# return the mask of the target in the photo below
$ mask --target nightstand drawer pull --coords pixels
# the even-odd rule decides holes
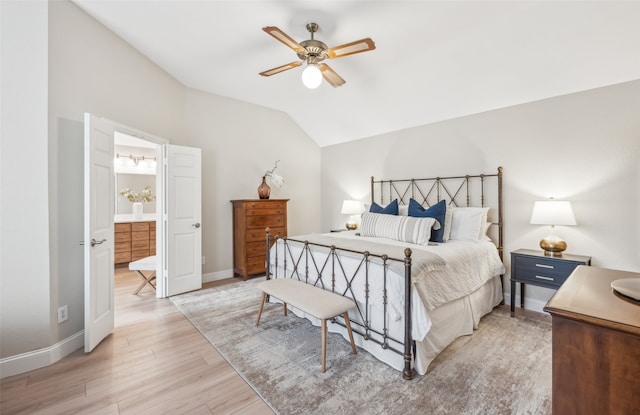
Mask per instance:
[[[538,279],[541,279],[549,281],[554,281],[554,278],[550,277],[536,275],[535,277]]]
[[[550,269],[554,269],[554,266],[551,265],[539,264],[536,263],[535,266],[538,267]]]

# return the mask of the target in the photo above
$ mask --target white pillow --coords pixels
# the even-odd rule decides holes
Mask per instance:
[[[484,231],[479,237],[479,239],[482,239],[488,241],[492,241],[491,237],[488,234],[488,232],[490,228],[493,224],[492,222],[486,222],[484,227]]]
[[[489,208],[465,207],[448,207],[447,211],[451,211],[451,217],[448,238],[443,240],[462,240],[477,241],[482,238],[486,231],[485,227],[487,222],[487,216]],[[445,215],[445,236],[447,236],[447,219]]]
[[[403,216],[408,216],[408,212],[409,206],[407,205],[399,205],[399,208],[398,215]]]
[[[433,218],[419,218],[415,217],[380,214],[368,212],[363,212],[360,230],[361,236],[379,237],[417,244],[424,245],[428,243],[431,235],[431,229],[437,221]]]
[[[451,225],[453,213],[453,209],[455,209],[455,207],[448,205],[447,205],[445,213],[445,219],[443,235],[443,242],[446,242],[450,239]]]

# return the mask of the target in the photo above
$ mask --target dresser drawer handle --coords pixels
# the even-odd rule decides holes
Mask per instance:
[[[535,277],[538,279],[541,279],[550,281],[554,281],[554,278],[550,277],[536,275]]]
[[[554,269],[554,266],[550,265],[540,264],[535,264],[536,267],[538,267],[550,269]]]

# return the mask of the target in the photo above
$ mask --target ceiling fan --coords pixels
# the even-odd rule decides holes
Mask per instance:
[[[259,73],[263,76],[270,76],[300,66],[306,62],[307,66],[303,72],[302,76],[303,82],[308,88],[315,88],[319,86],[323,78],[333,87],[338,87],[346,83],[338,74],[325,63],[321,62],[327,58],[332,59],[338,58],[375,49],[375,44],[370,38],[366,38],[331,48],[328,48],[326,44],[318,40],[314,40],[314,33],[318,31],[319,26],[315,23],[310,23],[305,26],[311,35],[311,39],[303,41],[299,43],[275,26],[269,26],[261,29],[296,52],[301,61],[296,61]]]

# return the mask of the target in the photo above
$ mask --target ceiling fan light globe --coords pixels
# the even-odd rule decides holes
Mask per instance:
[[[306,87],[310,89],[314,89],[318,87],[322,82],[323,77],[321,72],[317,65],[313,64],[309,64],[302,73],[302,79],[303,83]]]

